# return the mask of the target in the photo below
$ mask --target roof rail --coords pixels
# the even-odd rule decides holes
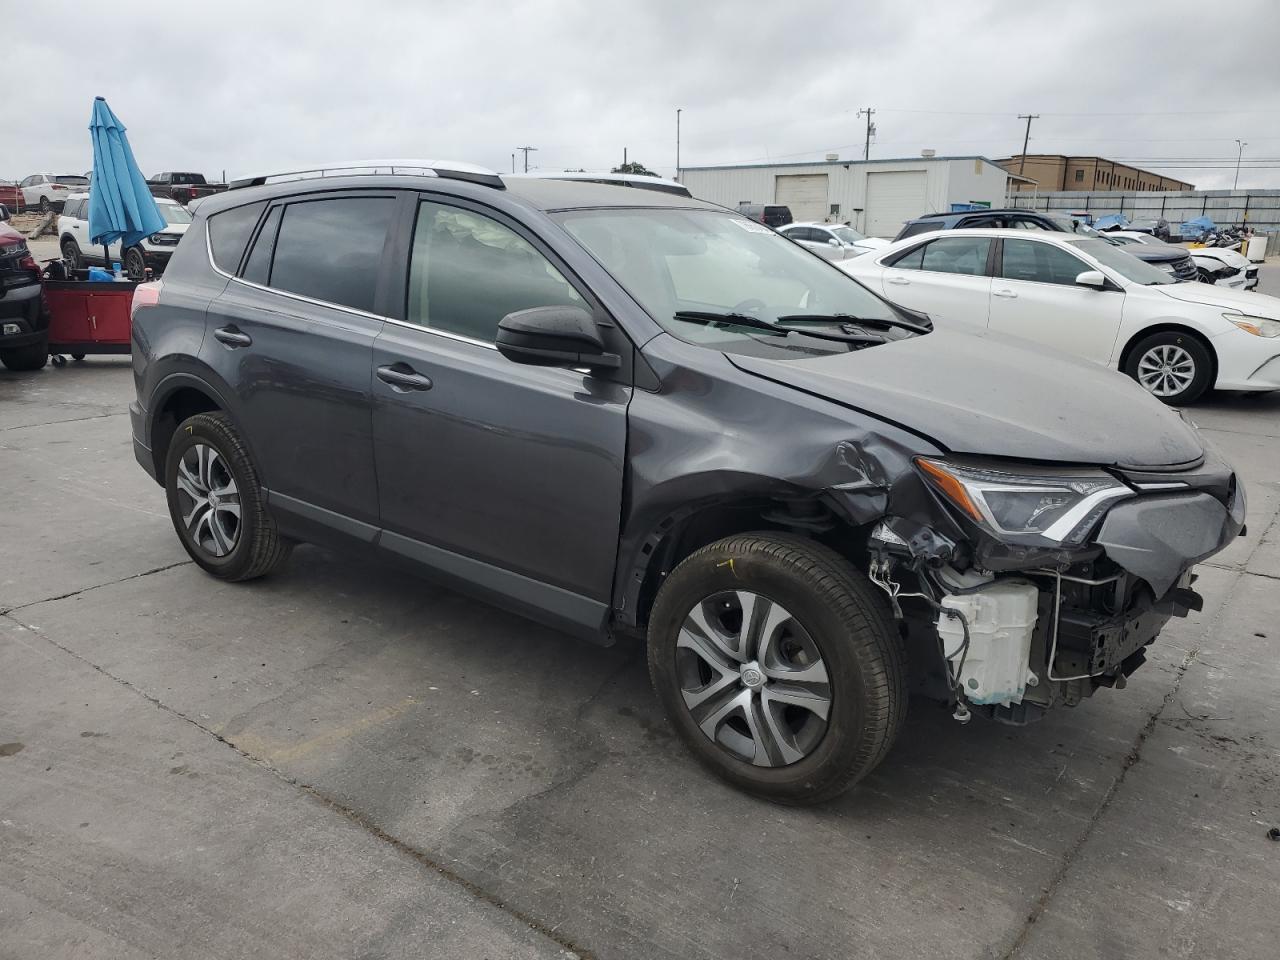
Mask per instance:
[[[648,175],[576,171],[555,172],[551,171],[532,171],[527,173],[503,174],[504,179],[546,179],[598,183],[664,192],[689,197],[693,196],[688,188],[678,181]]]
[[[480,166],[463,162],[425,159],[376,159],[368,160],[339,161],[262,174],[234,178],[229,183],[229,190],[278,182],[340,176],[385,175],[430,176],[468,181],[500,189],[505,189],[502,179],[493,171]]]

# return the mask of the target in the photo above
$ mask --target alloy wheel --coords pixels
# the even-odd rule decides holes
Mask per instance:
[[[1185,349],[1174,344],[1163,344],[1151,348],[1138,360],[1137,379],[1144,388],[1158,397],[1171,397],[1184,392],[1194,381],[1196,373],[1195,360]]]
[[[224,557],[233,551],[239,536],[241,516],[240,497],[238,487],[226,461],[216,449],[204,443],[196,443],[184,452],[178,465],[176,482],[183,524],[193,543],[214,557]]]
[[[780,767],[799,761],[813,751],[826,731],[832,701],[831,683],[818,646],[801,624],[781,605],[760,594],[745,590],[719,592],[695,604],[684,620],[676,642],[676,665],[684,704],[703,734],[736,758],[763,767]]]

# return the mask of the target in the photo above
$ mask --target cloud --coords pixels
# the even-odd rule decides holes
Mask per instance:
[[[547,168],[605,168],[628,156],[669,174],[675,159],[675,108],[682,107],[682,160],[686,165],[859,154],[864,132],[857,108],[877,107],[874,157],[913,156],[927,146],[951,154],[1005,155],[1021,148],[1020,113],[1037,112],[1031,149],[1188,165],[1167,172],[1206,187],[1230,185],[1237,137],[1249,141],[1241,186],[1280,185],[1280,171],[1255,161],[1280,156],[1280,79],[1269,66],[1280,8],[1266,0],[1235,0],[1229,17],[1199,31],[1206,7],[1198,0],[1122,4],[1079,0],[1067,8],[982,2],[855,3],[851,0],[701,0],[490,2],[226,2],[196,7],[124,1],[91,18],[83,4],[44,0],[42,20],[63,27],[9,41],[6,73],[27,78],[27,93],[6,112],[0,137],[0,177],[18,178],[37,171],[79,172],[90,166],[87,123],[93,95],[103,94],[126,123],[137,156],[147,171],[189,168],[219,175],[283,168],[301,162],[375,156],[449,157],[509,170],[516,146],[536,146],[530,163]]]

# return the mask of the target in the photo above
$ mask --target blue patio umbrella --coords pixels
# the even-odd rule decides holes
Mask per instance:
[[[104,245],[104,258],[109,244],[120,240],[124,249],[163,229],[166,223],[135,160],[126,135],[126,128],[111,110],[103,97],[96,97],[89,127],[93,145],[93,165],[88,217],[90,242]]]

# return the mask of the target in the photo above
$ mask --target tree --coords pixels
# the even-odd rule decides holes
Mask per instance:
[[[654,177],[658,177],[660,175],[646,168],[640,162],[629,162],[612,169],[612,173],[630,174]]]

